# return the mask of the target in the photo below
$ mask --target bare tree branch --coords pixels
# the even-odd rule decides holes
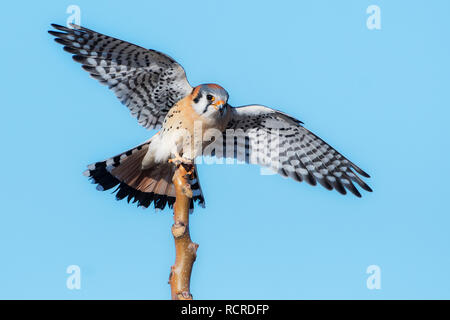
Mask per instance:
[[[174,223],[172,227],[172,232],[175,242],[176,256],[175,263],[171,268],[171,272],[169,278],[169,283],[171,287],[171,294],[172,300],[192,300],[192,295],[190,292],[190,279],[193,265],[196,258],[197,244],[191,241],[189,230],[189,206],[192,196],[192,191],[188,182],[188,177],[192,175],[193,165],[186,168],[183,164],[179,164],[173,178],[176,194],[176,201],[174,205]]]

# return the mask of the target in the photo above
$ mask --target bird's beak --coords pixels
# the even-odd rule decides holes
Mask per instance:
[[[225,102],[223,100],[219,100],[212,104],[216,110],[219,110],[224,104],[225,106]]]

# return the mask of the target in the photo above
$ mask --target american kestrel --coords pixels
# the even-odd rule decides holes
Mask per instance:
[[[95,182],[98,190],[107,190],[117,186],[116,198],[136,202],[140,206],[148,207],[153,201],[155,208],[163,209],[168,204],[171,208],[175,200],[175,191],[172,178],[178,162],[191,162],[195,169],[190,183],[193,193],[191,209],[195,200],[204,207],[204,199],[194,161],[207,147],[215,157],[232,157],[271,168],[283,176],[314,185],[318,182],[329,190],[335,189],[342,194],[346,194],[346,189],[355,195],[361,197],[353,181],[366,191],[373,191],[356,173],[364,177],[369,175],[303,126],[302,122],[282,112],[260,105],[250,105],[232,108],[228,103],[228,94],[221,86],[214,84],[203,84],[192,88],[188,81],[184,70],[175,60],[160,52],[148,49],[75,25],[70,28],[52,24],[57,31],[49,31],[56,41],[64,46],[64,50],[74,54],[73,59],[94,78],[114,91],[119,100],[129,108],[133,117],[137,118],[139,124],[148,129],[162,129],[147,141],[125,152],[105,160],[89,165],[85,174]],[[194,142],[196,126],[200,127],[202,134],[200,144]],[[211,136],[206,136],[210,128],[221,134],[211,142]]]

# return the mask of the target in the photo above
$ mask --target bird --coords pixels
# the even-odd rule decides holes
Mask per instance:
[[[319,184],[329,190],[335,190],[344,195],[349,191],[357,197],[362,197],[355,184],[369,192],[373,191],[360,177],[371,178],[368,174],[316,135],[304,127],[304,123],[281,111],[257,104],[233,107],[228,103],[229,93],[219,84],[208,83],[192,87],[182,66],[166,54],[152,49],[146,49],[137,45],[73,24],[66,26],[51,24],[53,29],[48,31],[54,38],[92,77],[113,91],[119,100],[127,107],[140,125],[147,129],[160,129],[157,133],[141,144],[115,156],[89,165],[84,175],[91,179],[100,191],[115,189],[117,200],[125,199],[145,208],[152,205],[157,209],[172,208],[176,198],[174,185],[172,179],[178,164],[191,164],[194,168],[189,180],[192,192],[190,209],[194,209],[194,202],[204,208],[205,200],[199,181],[196,158],[206,153],[219,159],[235,159],[269,168],[282,176],[313,185]]]

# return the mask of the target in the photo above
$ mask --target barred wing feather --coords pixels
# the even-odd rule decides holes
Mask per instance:
[[[370,176],[317,136],[302,126],[302,122],[282,112],[260,105],[250,105],[231,109],[232,115],[226,131],[224,132],[222,156],[227,157],[231,156],[251,163],[255,163],[272,169],[283,176],[292,178],[300,182],[305,181],[313,186],[318,182],[329,190],[335,189],[342,194],[346,194],[346,189],[360,198],[360,193],[353,183],[357,183],[363,189],[370,192],[371,188],[357,175],[369,178]]]
[[[82,64],[83,69],[89,72],[91,76],[114,91],[119,100],[130,109],[132,116],[137,118],[139,124],[148,129],[154,129],[160,127],[169,109],[178,101],[188,95],[192,91],[185,74],[184,70],[178,63],[168,56],[160,52],[143,48],[138,46],[76,25],[72,25],[73,29],[58,25],[51,24],[57,31],[48,31],[55,37],[55,41],[65,46],[64,50],[74,54],[73,59]]]

